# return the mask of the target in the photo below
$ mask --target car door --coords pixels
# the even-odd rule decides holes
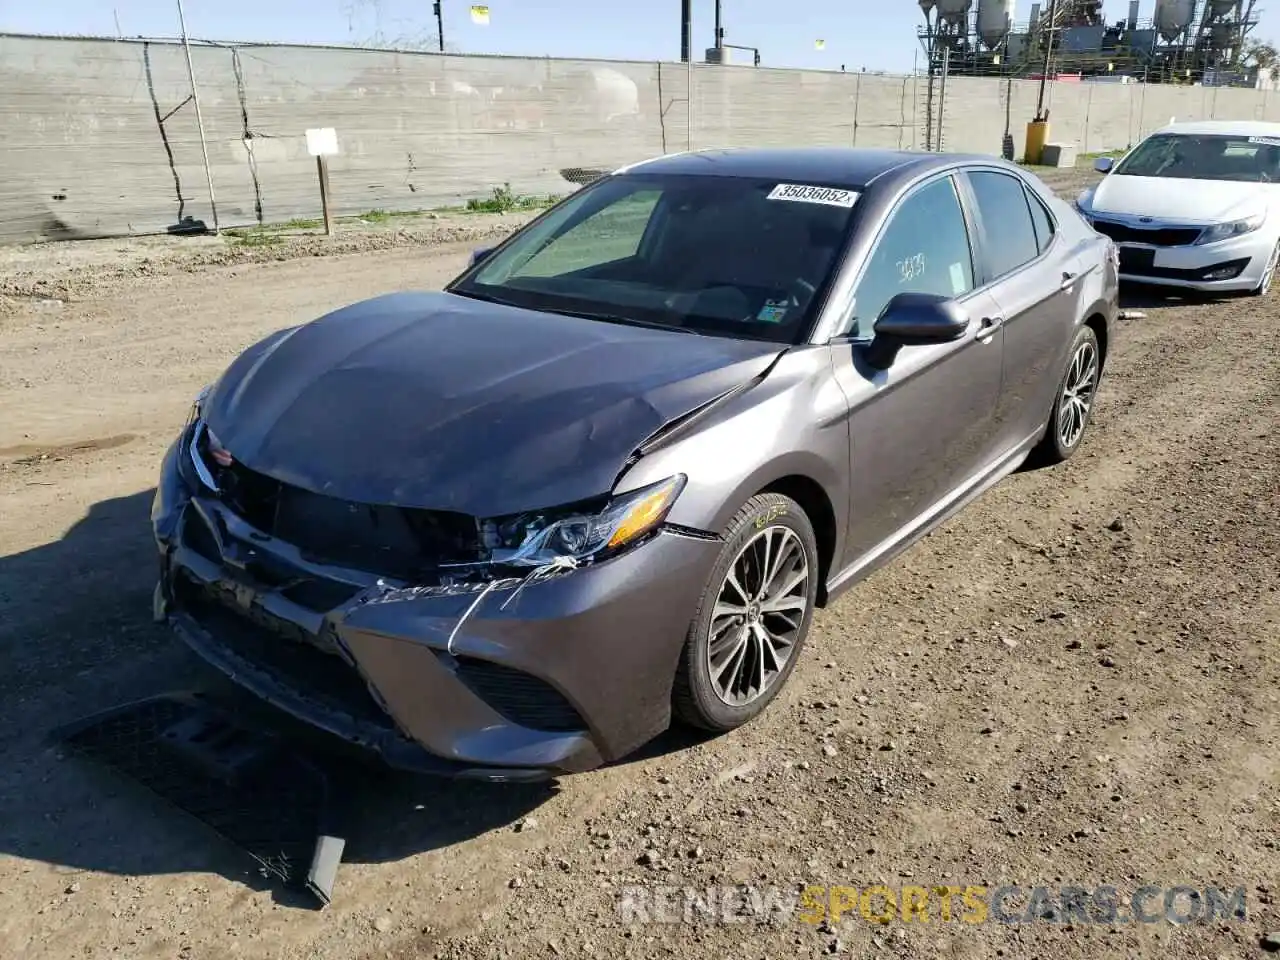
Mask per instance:
[[[851,497],[846,559],[849,572],[875,560],[918,527],[983,470],[992,453],[993,420],[999,397],[1003,331],[983,325],[999,308],[976,281],[971,229],[954,176],[947,174],[919,183],[900,198],[886,220],[854,284],[852,312],[846,323],[846,339],[832,343],[834,373],[849,402],[851,445]],[[969,330],[960,340],[944,344],[903,347],[887,370],[872,369],[865,357],[876,320],[892,297],[907,291],[951,296],[970,316]]]
[[[1050,411],[1075,324],[1081,268],[1079,258],[1066,248],[1050,210],[1017,174],[994,169],[978,169],[965,173],[982,239],[978,269],[999,306],[1004,331],[1003,388],[996,414],[996,446],[1003,451],[1013,451],[1043,426]]]

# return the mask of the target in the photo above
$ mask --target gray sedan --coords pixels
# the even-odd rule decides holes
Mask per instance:
[[[1117,313],[1117,250],[1030,174],[994,158],[846,149],[749,149],[676,154],[623,169],[576,192],[474,262],[442,292],[397,293],[353,305],[250,346],[194,404],[188,425],[165,456],[152,515],[162,565],[155,608],[199,654],[264,699],[403,768],[503,781],[579,772],[630,753],[678,718],[709,731],[728,731],[761,713],[796,667],[815,612],[1028,460],[1064,461],[1078,449],[1089,422]]]

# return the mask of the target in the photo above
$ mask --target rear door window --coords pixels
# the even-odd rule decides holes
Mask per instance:
[[[1035,193],[1029,187],[1026,192],[1034,226],[1039,253],[1044,253],[1052,243],[1056,229],[1052,216],[1045,205]]]
[[[983,228],[983,247],[987,281],[997,280],[1039,256],[1041,249],[1026,192],[1020,179],[1007,174],[987,171],[967,173],[975,197]]]

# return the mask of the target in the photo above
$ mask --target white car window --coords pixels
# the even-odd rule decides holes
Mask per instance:
[[[1271,138],[1252,137],[1241,135],[1212,135],[1158,134],[1145,141],[1113,171],[1113,175],[1181,179],[1258,182],[1280,182],[1280,137],[1276,143],[1268,142]]]

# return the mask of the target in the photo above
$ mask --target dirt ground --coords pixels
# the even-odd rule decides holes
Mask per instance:
[[[740,957],[1253,957],[1280,920],[1280,359],[1280,299],[1193,302],[1129,297],[1147,313],[1117,329],[1095,421],[1081,453],[1064,467],[1016,475],[820,615],[787,691],[757,723],[715,740],[670,734],[627,762],[543,787],[462,785],[395,777],[363,795],[331,907],[314,911],[271,892],[233,850],[135,790],[50,745],[49,730],[93,710],[193,682],[202,669],[149,615],[155,565],[147,518],[156,465],[198,391],[241,349],[270,331],[377,292],[438,285],[459,270],[471,245],[509,230],[520,218],[469,217],[422,220],[259,246],[216,239],[107,241],[0,251],[0,921],[0,956],[39,959],[99,958]],[[792,919],[746,923],[645,924],[618,912],[622,887],[657,883],[682,886],[941,885],[1245,888],[1247,919],[1185,924],[982,923],[930,920],[874,925],[855,912],[822,927]]]

